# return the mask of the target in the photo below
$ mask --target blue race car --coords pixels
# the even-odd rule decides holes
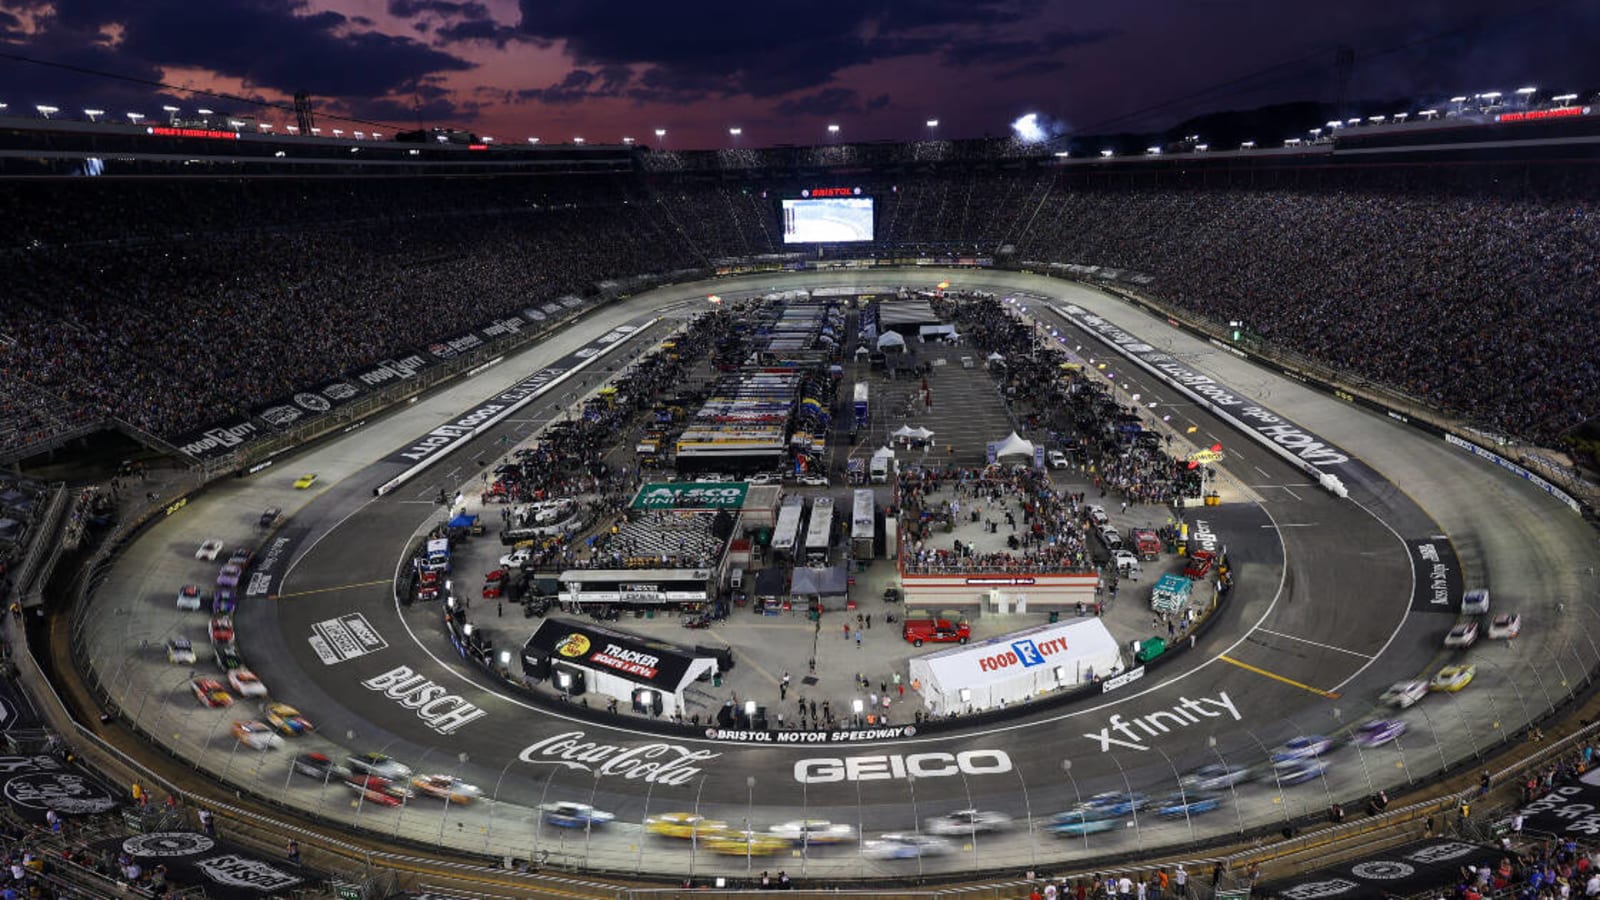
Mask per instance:
[[[1378,719],[1363,723],[1356,730],[1354,737],[1354,742],[1363,747],[1375,747],[1395,740],[1407,730],[1407,725],[1403,721]]]
[[[1282,784],[1289,785],[1302,783],[1317,778],[1327,771],[1329,766],[1325,761],[1317,758],[1302,758],[1281,761],[1274,764],[1273,771],[1278,781]]]
[[[213,599],[213,616],[231,616],[236,608],[236,602],[234,589],[225,587],[219,587],[216,592]]]
[[[545,822],[556,827],[577,829],[602,826],[612,821],[615,816],[611,813],[597,810],[586,804],[567,802],[546,803],[540,807]]]
[[[1321,735],[1293,737],[1271,754],[1271,760],[1275,763],[1323,756],[1333,749],[1334,745],[1331,739]]]
[[[1198,815],[1218,809],[1221,805],[1220,800],[1210,795],[1198,793],[1175,793],[1155,801],[1152,805],[1159,816],[1166,818],[1174,818]]]

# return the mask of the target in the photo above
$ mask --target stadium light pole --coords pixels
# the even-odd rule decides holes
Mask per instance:
[[[370,133],[373,140],[380,140],[383,136],[381,132],[374,131]]]
[[[270,133],[274,127],[271,123],[258,123],[258,131],[261,133]]]
[[[576,145],[583,145],[586,141],[580,136],[575,136],[573,139],[573,143]]]
[[[313,136],[321,136],[321,128],[319,127],[313,126],[310,130]]]
[[[292,135],[298,135],[300,130],[297,125],[287,125],[286,130]]]
[[[836,139],[840,131],[840,125],[833,123],[828,124],[826,129],[831,139]]]
[[[1551,99],[1556,102],[1558,106],[1563,108],[1568,106],[1579,97],[1576,93],[1566,93],[1564,94],[1556,95]]]
[[[622,143],[626,146],[631,146],[635,143],[634,138],[628,136],[624,136],[622,139]]]
[[[736,149],[741,143],[740,139],[742,135],[742,127],[735,126],[729,128],[728,132],[733,140],[733,143]]]
[[[527,140],[528,144],[532,145],[536,145],[540,143],[540,139],[538,137],[530,136]]]
[[[667,134],[667,130],[663,128],[654,128],[654,134],[657,140],[658,144],[664,146],[664,140]]]
[[[47,104],[39,104],[34,107],[42,117],[48,120],[52,114],[59,112],[59,108],[55,106]]]
[[[98,117],[105,116],[105,111],[102,109],[91,109],[87,108],[82,111],[89,119],[91,123],[97,122]]]
[[[169,124],[174,124],[180,108],[173,105],[163,105],[162,110],[167,113],[168,116]]]
[[[137,125],[141,120],[145,118],[143,114],[135,112],[128,112],[124,114],[132,125]]]

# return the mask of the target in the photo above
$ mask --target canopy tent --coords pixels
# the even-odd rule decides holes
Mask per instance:
[[[897,429],[891,436],[897,438],[908,438],[916,436],[918,429],[906,424]]]
[[[924,440],[930,439],[935,433],[923,426],[919,426],[913,429],[910,436],[916,439]]]
[[[905,338],[896,332],[889,331],[884,333],[877,338],[876,346],[878,350],[882,351],[893,348],[896,348],[903,351],[906,346]]]
[[[937,713],[971,710],[978,711],[1021,702],[1112,674],[1121,666],[1120,648],[1100,618],[1086,618],[1067,623],[1046,624],[967,645],[911,658],[908,668],[914,685],[918,684],[930,711]]]
[[[1006,359],[1004,355],[996,351],[997,352],[992,352],[985,358],[989,361],[994,362],[1002,362]]]
[[[886,446],[880,448],[873,453],[872,459],[876,460],[881,459],[894,459],[897,453],[891,448]]]
[[[1012,432],[1009,436],[994,447],[994,458],[998,460],[1004,457],[1022,455],[1032,460],[1035,454],[1035,448],[1032,442],[1022,439],[1016,432]]]
[[[456,515],[449,520],[448,527],[455,528],[469,528],[478,522],[478,516],[473,514],[468,514],[463,512]]]
[[[795,596],[842,597],[848,594],[848,578],[847,567],[842,564],[826,568],[797,567],[792,572],[790,593]]]

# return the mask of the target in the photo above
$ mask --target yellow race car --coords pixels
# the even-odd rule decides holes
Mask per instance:
[[[742,832],[724,831],[716,836],[707,838],[704,844],[715,853],[736,856],[766,856],[780,853],[790,848],[791,842],[781,837],[768,833],[746,831]]]
[[[293,486],[297,489],[306,489],[311,487],[316,481],[319,476],[315,473],[309,473],[301,476],[294,481]]]
[[[672,838],[704,840],[728,831],[727,823],[721,821],[708,819],[693,813],[676,812],[647,817],[645,821],[646,830],[652,834]]]
[[[1430,691],[1441,692],[1459,692],[1473,680],[1476,670],[1474,665],[1451,665],[1443,668],[1434,676],[1429,685]]]

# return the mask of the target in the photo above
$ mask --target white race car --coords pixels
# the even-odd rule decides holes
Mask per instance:
[[[882,834],[881,839],[863,841],[862,852],[867,858],[884,860],[905,859],[947,855],[955,851],[954,845],[946,838],[937,836],[907,833]]]
[[[229,670],[228,675],[228,681],[235,691],[242,697],[261,698],[268,696],[268,691],[265,685],[253,672],[248,669],[240,667]]]
[[[1394,684],[1380,696],[1380,702],[1386,705],[1398,708],[1409,708],[1428,693],[1428,683],[1423,681],[1406,681]]]
[[[972,809],[963,809],[927,819],[923,825],[928,833],[936,835],[963,835],[1001,831],[1009,829],[1014,821],[1005,813]]]
[[[1491,623],[1488,630],[1488,637],[1492,640],[1508,640],[1516,638],[1520,633],[1520,614],[1511,613],[1496,616]]]
[[[217,539],[208,539],[201,544],[195,554],[195,558],[199,560],[213,561],[216,560],[224,545],[222,541]]]
[[[774,835],[797,843],[810,844],[825,844],[838,843],[853,840],[855,833],[851,825],[816,819],[805,819],[792,821],[773,826],[768,830]]]
[[[1467,620],[1458,623],[1450,630],[1444,640],[1444,647],[1449,648],[1466,648],[1474,644],[1478,636],[1479,628],[1477,620]]]
[[[181,587],[177,595],[176,604],[177,608],[181,610],[198,611],[202,607],[203,595],[201,589],[198,585],[189,584]]]

